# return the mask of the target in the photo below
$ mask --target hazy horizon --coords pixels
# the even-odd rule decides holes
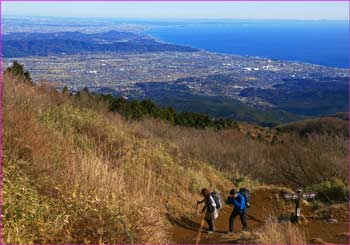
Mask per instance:
[[[30,17],[87,18],[109,18],[132,19],[189,19],[193,20],[202,19],[253,20],[348,20],[348,10],[349,6],[347,1],[327,2],[219,2],[134,2],[129,2],[3,2],[2,9],[2,13],[3,17],[17,17],[21,16]]]
[[[6,16],[2,16],[3,19],[16,18],[34,18],[57,19],[92,19],[111,20],[115,20],[138,21],[195,21],[251,21],[287,21],[310,22],[315,22],[319,21],[332,22],[349,22],[345,19],[260,19],[248,18],[244,19],[226,18],[198,18],[194,19],[188,18],[178,18],[172,17],[174,18],[152,17],[85,17],[79,16],[81,17],[65,16],[47,16],[27,15],[29,16],[21,15],[8,15]]]

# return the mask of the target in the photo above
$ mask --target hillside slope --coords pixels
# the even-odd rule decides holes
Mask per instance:
[[[184,215],[189,210],[188,201],[194,202],[201,187],[206,186],[220,190],[230,184],[224,176],[207,164],[196,160],[188,161],[173,153],[176,148],[170,149],[161,144],[135,134],[131,130],[127,123],[117,116],[102,112],[104,104],[90,110],[76,104],[66,96],[44,87],[38,89],[20,81],[16,78],[6,76],[3,82],[4,89],[3,104],[3,173],[4,177],[3,208],[3,227],[5,242],[18,243],[109,243],[162,243],[168,241],[169,224],[165,218],[165,213],[175,216]]]
[[[275,185],[272,189],[280,191],[276,186],[302,187],[321,192],[332,198],[331,204],[347,200],[346,173],[347,139],[340,135],[314,135],[302,137],[287,133],[280,133],[254,126],[240,125],[236,128],[223,130],[186,128],[172,125],[158,120],[148,119],[137,121],[126,120],[116,113],[110,113],[107,104],[93,100],[88,96],[77,97],[58,92],[49,86],[33,86],[30,82],[6,73],[3,78],[3,207],[3,243],[146,243],[193,242],[192,238],[185,240],[187,234],[196,235],[191,229],[178,234],[183,222],[193,221],[196,201],[200,199],[199,192],[203,186],[220,192],[224,195],[233,187],[245,186],[258,193],[262,186]],[[282,243],[290,241],[305,242],[304,237],[293,237],[294,232],[277,242]],[[254,212],[261,212],[260,206],[273,207],[269,201],[256,199],[257,205]],[[298,227],[282,227],[271,231],[277,236],[291,229],[299,231]],[[210,238],[201,242],[232,242],[231,238],[215,236],[218,240]],[[255,230],[251,230],[251,238],[241,242],[262,242]],[[247,128],[264,136],[251,137]],[[348,235],[341,238],[329,241],[342,242]],[[315,208],[323,216],[322,209]],[[264,140],[273,137],[277,140]],[[193,225],[199,225],[196,219]],[[218,222],[223,227],[223,221]]]
[[[293,132],[298,134],[301,136],[306,136],[313,133],[316,134],[330,134],[341,135],[344,137],[349,137],[349,113],[336,113],[338,114],[311,119],[295,122],[278,126],[277,129],[282,132]]]

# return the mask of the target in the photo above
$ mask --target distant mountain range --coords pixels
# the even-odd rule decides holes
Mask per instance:
[[[127,52],[131,53],[158,52],[169,51],[192,52],[199,50],[189,47],[159,42],[148,36],[141,35],[130,32],[109,31],[107,32],[92,34],[88,34],[77,32],[38,33],[14,33],[3,35],[3,39],[2,43],[3,47],[3,56],[8,57],[46,56],[50,55],[67,54],[76,54],[86,52]]]

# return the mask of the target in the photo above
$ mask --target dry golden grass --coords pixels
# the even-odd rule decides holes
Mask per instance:
[[[346,173],[346,139],[332,136],[310,136],[307,140],[281,134],[277,145],[247,137],[244,131],[235,129],[219,131],[176,127],[150,119],[137,122],[124,121],[118,114],[109,113],[104,103],[95,104],[86,98],[78,101],[47,86],[32,87],[7,74],[3,80],[3,232],[5,243],[158,243],[171,242],[169,232],[171,226],[167,220],[168,215],[174,218],[189,217],[193,212],[200,189],[204,187],[226,193],[234,184],[254,188],[258,183],[252,179],[267,183],[308,185],[303,180],[315,182],[333,176],[340,178]],[[293,226],[272,226],[261,233],[272,234],[293,231]],[[276,235],[275,241],[300,241],[295,238]],[[298,174],[297,183],[292,182],[293,174]],[[262,235],[260,239],[268,239]]]
[[[224,173],[230,180],[236,180],[253,179],[263,183],[277,185],[283,185],[290,186],[294,188],[304,187],[321,182],[328,179],[335,178],[339,178],[346,183],[346,174],[347,148],[348,140],[340,135],[310,135],[306,138],[301,138],[295,135],[289,134],[279,134],[274,132],[277,139],[277,143],[272,143],[264,141],[260,141],[245,135],[252,130],[246,131],[247,126],[240,126],[240,129],[235,129],[216,131],[211,129],[199,130],[191,128],[174,127],[164,123],[150,119],[146,119],[142,123],[136,122],[132,123],[129,127],[131,132],[140,138],[150,139],[167,145],[173,155],[186,159],[196,160],[209,163],[217,169]],[[265,134],[270,134],[272,130],[265,129]],[[257,130],[262,131],[259,127]]]
[[[284,224],[278,223],[275,219],[270,217],[266,222],[264,226],[254,233],[254,235],[256,238],[256,243],[265,244],[307,244],[306,236],[296,225],[289,223]]]
[[[204,186],[221,189],[230,184],[219,173],[207,164],[196,160],[183,159],[175,155],[163,144],[155,140],[140,137],[134,134],[128,123],[116,115],[101,113],[100,106],[89,110],[85,104],[77,106],[74,100],[47,87],[34,88],[23,83],[16,78],[7,75],[4,79],[3,113],[4,137],[4,157],[3,230],[5,243],[159,243],[169,242],[169,225],[164,214],[180,217],[190,212],[198,197],[199,190]]]

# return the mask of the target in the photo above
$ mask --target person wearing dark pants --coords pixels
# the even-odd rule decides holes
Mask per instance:
[[[246,212],[247,211],[234,210],[233,211],[230,216],[229,223],[229,231],[232,232],[234,231],[234,221],[237,215],[241,216],[240,217],[241,222],[243,226],[243,229],[246,230],[247,230]]]
[[[240,219],[244,230],[247,230],[248,226],[247,224],[246,207],[244,196],[242,195],[234,189],[233,188],[230,192],[230,196],[226,199],[226,204],[233,204],[234,208],[231,215],[230,214],[229,225],[229,232],[233,232],[234,230],[234,221],[238,214],[240,217]]]
[[[208,231],[214,231],[214,226],[212,218],[205,217],[205,221],[207,222],[208,226]]]
[[[197,202],[197,205],[202,203],[204,202],[205,204],[202,210],[203,214],[205,211],[205,221],[207,222],[208,226],[208,233],[213,233],[213,232],[215,229],[214,221],[218,216],[218,212],[217,210],[215,201],[211,194],[209,190],[205,188],[203,188],[201,192],[201,193],[204,198],[203,200]]]

